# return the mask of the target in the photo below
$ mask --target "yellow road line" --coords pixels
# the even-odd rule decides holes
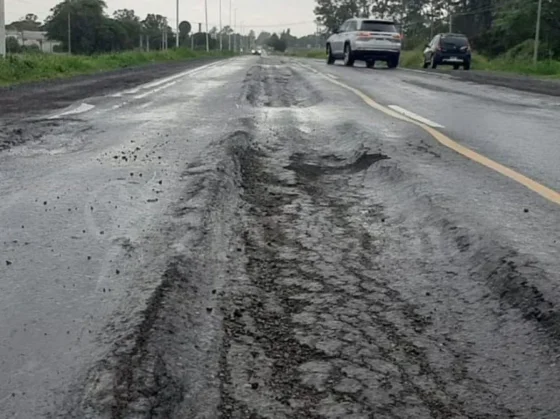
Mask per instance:
[[[350,91],[360,97],[367,105],[388,115],[393,117],[416,125],[420,127],[430,134],[436,141],[462,155],[515,181],[540,195],[553,203],[560,205],[560,193],[531,179],[526,176],[515,171],[480,154],[458,143],[439,131],[421,122],[414,120],[394,111],[387,107],[376,102],[370,97],[361,91],[344,83],[327,76],[320,72],[316,72],[330,82]]]

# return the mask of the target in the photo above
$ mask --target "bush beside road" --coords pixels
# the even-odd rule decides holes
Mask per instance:
[[[195,51],[188,49],[147,52],[133,51],[118,53],[97,55],[93,56],[38,54],[12,55],[5,59],[0,59],[0,85],[4,86],[26,82],[61,78],[84,74],[89,74],[98,72],[132,67],[161,62],[181,61],[201,58],[222,57],[231,55],[232,53],[215,51],[208,53],[204,51]]]

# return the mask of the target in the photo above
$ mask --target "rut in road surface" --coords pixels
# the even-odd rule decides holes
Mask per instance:
[[[411,151],[400,144],[387,144],[370,119],[315,120],[331,109],[318,79],[309,79],[295,66],[271,57],[268,65],[257,65],[248,72],[240,99],[248,114],[184,172],[184,199],[169,208],[173,221],[162,227],[161,235],[144,244],[165,257],[166,268],[133,322],[110,325],[107,338],[116,337],[114,350],[89,371],[79,393],[68,398],[69,410],[61,410],[61,417],[100,418],[490,418],[557,418],[560,381],[551,366],[558,356],[556,291],[542,292],[550,277],[533,258],[520,254],[478,226],[460,222],[424,184],[414,164],[442,159],[427,143]],[[139,267],[138,282],[142,283],[150,265]]]
[[[557,355],[546,343],[541,348],[533,346],[534,327],[539,328],[554,342],[557,336],[557,308],[536,287],[549,279],[534,261],[479,233],[474,226],[463,226],[430,195],[407,169],[397,150],[388,146],[368,127],[357,126],[351,121],[317,132],[297,129],[305,110],[295,110],[298,102],[277,111],[268,112],[244,133],[251,146],[232,150],[241,175],[246,217],[243,234],[244,272],[231,278],[223,307],[225,337],[222,358],[222,416],[234,418],[314,418],[493,418],[516,417],[554,417],[560,408],[551,398],[560,387],[554,373],[544,372]],[[283,91],[279,86],[269,86],[289,71],[285,68],[269,66],[251,70],[247,90],[262,96],[247,96],[248,102],[266,107],[270,100],[268,92]],[[429,145],[425,147],[425,159],[441,158]],[[303,84],[301,90],[313,92],[313,86]],[[355,139],[369,138],[368,146]],[[353,144],[351,150],[336,143]],[[512,330],[528,334],[520,338]]]
[[[271,171],[272,162],[256,150],[248,150],[238,156],[243,180],[244,195],[250,216],[244,236],[244,251],[247,261],[247,278],[235,282],[224,310],[226,336],[223,362],[225,380],[222,413],[227,417],[250,417],[251,412],[258,412],[254,417],[366,417],[373,413],[390,417],[457,417],[461,416],[500,417],[509,416],[510,412],[493,403],[486,387],[474,377],[470,377],[463,360],[467,356],[425,336],[433,324],[432,316],[422,313],[391,286],[394,276],[386,254],[384,239],[369,231],[383,225],[385,216],[382,204],[367,209],[362,207],[359,189],[351,187],[351,179],[388,156],[365,152],[354,158],[341,158],[337,165],[314,156],[308,163],[303,155],[295,155],[290,165]],[[467,392],[471,398],[483,402],[483,406],[464,406],[458,395]],[[435,354],[449,363],[449,371],[440,370],[429,358]]]

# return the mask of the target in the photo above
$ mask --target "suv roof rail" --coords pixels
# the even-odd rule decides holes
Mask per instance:
[[[384,19],[372,18],[359,18],[359,20],[364,21],[369,21],[383,23],[394,24],[397,23],[393,20]]]

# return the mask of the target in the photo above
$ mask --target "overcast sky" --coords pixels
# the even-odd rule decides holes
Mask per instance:
[[[254,29],[258,33],[263,30],[272,31],[279,31],[289,27],[294,35],[300,36],[315,32],[315,28],[313,22],[315,18],[313,11],[315,4],[315,0],[233,0],[233,9],[237,8],[237,25],[240,30],[242,22],[246,28]],[[106,0],[109,12],[124,8],[132,9],[143,18],[148,13],[162,14],[169,18],[173,27],[175,26],[175,0]],[[28,13],[36,13],[42,21],[49,14],[49,10],[59,1],[55,0],[5,0],[6,6],[6,17],[7,23],[17,20]],[[193,24],[193,28],[197,28],[197,22],[202,22],[204,30],[204,0],[180,0],[181,9],[180,14],[181,20],[188,20]],[[210,27],[219,25],[219,0],[208,0],[208,18]],[[222,21],[224,26],[229,24],[229,0],[222,0]]]

